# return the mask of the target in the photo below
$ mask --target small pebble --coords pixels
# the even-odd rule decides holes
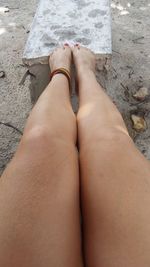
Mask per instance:
[[[4,13],[6,13],[10,12],[9,8],[7,6],[4,10]]]
[[[0,71],[0,78],[4,78],[5,76],[5,72],[4,71]]]
[[[149,95],[148,88],[144,87],[140,88],[133,96],[136,100],[142,101],[146,99],[145,98]]]
[[[9,8],[7,7],[0,7],[0,11],[1,13],[5,13],[9,12]]]
[[[140,132],[138,131],[145,131],[147,128],[147,124],[144,118],[140,116],[133,114],[132,113],[131,118],[133,123],[133,127],[136,131]]]

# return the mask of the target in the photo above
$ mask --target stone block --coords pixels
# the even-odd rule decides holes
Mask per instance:
[[[33,22],[27,43],[25,49],[23,57],[23,61],[28,67],[31,73],[36,73],[32,78],[32,83],[34,79],[34,85],[31,84],[31,94],[33,102],[37,100],[38,97],[45,87],[45,81],[49,82],[45,75],[49,72],[48,63],[48,58],[50,54],[58,45],[67,42],[72,43],[79,43],[91,49],[96,54],[98,59],[100,58],[101,68],[108,62],[112,52],[111,43],[111,25],[110,4],[110,0],[40,0]],[[40,73],[43,73],[42,78]]]

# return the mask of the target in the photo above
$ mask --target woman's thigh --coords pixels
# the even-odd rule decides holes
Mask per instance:
[[[150,168],[149,163],[137,149],[129,137],[123,134],[117,134],[107,139],[107,134],[97,142],[90,143],[87,147],[82,147],[80,153],[82,205],[83,216],[84,238],[84,248],[86,264],[87,267],[95,267],[99,266],[106,267],[148,267],[150,264],[150,181]]]
[[[55,138],[48,138],[42,134],[35,138],[28,139],[22,141],[15,156],[3,174],[0,181],[0,266],[7,267],[13,266],[20,267],[45,267],[49,266],[82,267],[81,242],[80,234],[79,191],[78,157],[76,149],[73,144],[65,144],[60,140],[55,140]]]

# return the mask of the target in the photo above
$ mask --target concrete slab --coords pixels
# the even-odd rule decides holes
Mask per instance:
[[[94,52],[99,55],[107,55],[111,54],[111,27],[110,4],[110,0],[44,0],[40,0],[28,40],[26,46],[23,58],[24,63],[31,65],[38,63],[48,63],[48,56],[52,50],[60,44],[66,42],[80,43],[91,49]]]
[[[30,33],[25,49],[23,57],[23,62],[27,65],[32,76],[30,89],[32,102],[35,102],[45,87],[45,73],[48,73],[49,69],[48,64],[48,59],[50,54],[58,45],[67,42],[72,43],[79,43],[91,49],[96,54],[98,59],[102,59],[99,64],[99,68],[103,68],[103,66],[107,64],[112,51],[111,42],[111,25],[110,4],[110,0],[40,0],[35,17],[34,18]],[[41,68],[40,64],[44,65],[46,64],[47,68]]]

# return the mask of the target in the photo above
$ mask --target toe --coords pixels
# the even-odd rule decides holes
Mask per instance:
[[[81,47],[80,44],[77,43],[75,46],[75,48],[76,50],[80,50]]]
[[[77,44],[73,46],[72,49],[73,54],[75,54],[79,51],[80,47],[79,44]]]
[[[71,54],[71,49],[69,45],[69,43],[68,45],[67,43],[63,45],[64,50],[69,53],[70,52]]]
[[[66,48],[70,48],[70,47],[68,43],[65,43],[64,46]]]
[[[71,53],[71,49],[69,45],[70,44],[65,43],[63,46],[63,50],[67,53],[69,53],[67,54]]]

